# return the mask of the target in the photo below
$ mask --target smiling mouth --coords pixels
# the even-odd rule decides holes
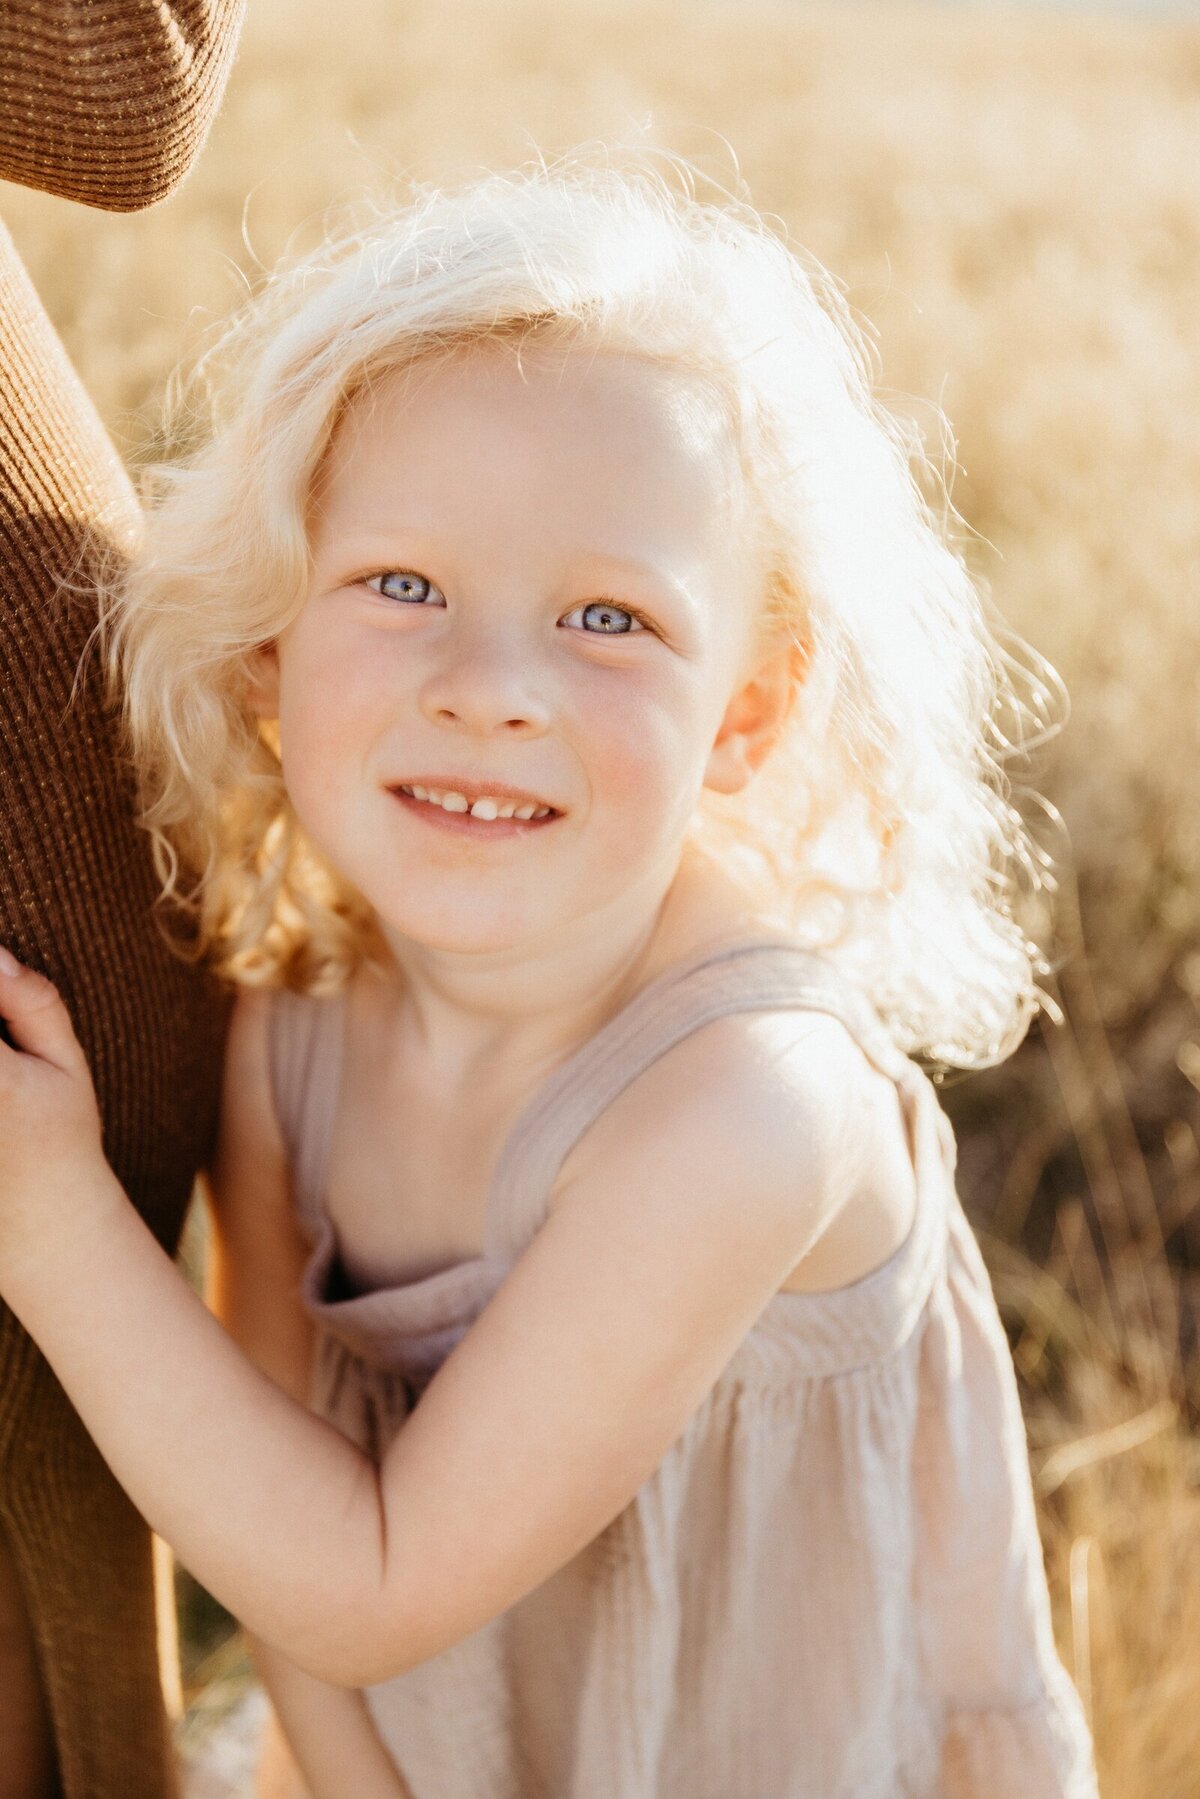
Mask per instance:
[[[428,812],[490,823],[497,822],[544,823],[561,816],[560,812],[539,801],[509,790],[482,791],[470,797],[460,789],[432,787],[415,783],[395,785],[390,791]]]

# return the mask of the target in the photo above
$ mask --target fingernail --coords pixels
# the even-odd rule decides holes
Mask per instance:
[[[21,966],[6,948],[0,947],[0,975],[11,977],[19,975],[21,971]]]

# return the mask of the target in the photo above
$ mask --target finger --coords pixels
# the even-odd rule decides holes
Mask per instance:
[[[67,1010],[55,986],[45,977],[22,965],[4,948],[0,946],[0,1018],[6,1027],[6,1035],[16,1049],[32,1054],[69,1073],[76,1072],[86,1064]]]

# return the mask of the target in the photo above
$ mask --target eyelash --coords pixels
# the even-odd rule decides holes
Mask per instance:
[[[606,598],[599,598],[580,603],[563,617],[569,617],[578,612],[584,612],[594,605],[623,613],[634,620],[638,629],[620,632],[588,631],[581,630],[579,634],[600,637],[634,635],[643,632],[653,632],[654,628],[639,612],[632,608]]]
[[[384,599],[388,598],[375,583],[382,583],[390,578],[422,582],[433,592],[442,593],[429,579],[413,570],[399,569],[386,569],[362,578],[364,585]]]
[[[570,617],[573,613],[586,611],[589,607],[596,605],[624,613],[631,618],[639,629],[620,632],[580,631],[580,635],[597,636],[621,636],[638,634],[642,631],[653,633],[656,629],[645,616],[635,609],[605,597],[601,596],[576,605],[563,617]],[[388,569],[363,578],[364,584],[383,599],[389,598],[374,583],[382,583],[390,577],[424,582],[431,592],[440,594],[444,602],[445,596],[436,585],[415,571],[402,569]],[[429,602],[396,602],[400,604],[422,605]]]

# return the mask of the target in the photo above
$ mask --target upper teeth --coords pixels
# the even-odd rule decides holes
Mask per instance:
[[[529,803],[518,805],[513,801],[483,795],[470,804],[464,795],[453,790],[444,792],[415,785],[400,785],[400,791],[421,801],[434,804],[451,813],[469,813],[474,817],[489,820],[500,818],[513,818],[524,820],[548,816],[553,809]]]

